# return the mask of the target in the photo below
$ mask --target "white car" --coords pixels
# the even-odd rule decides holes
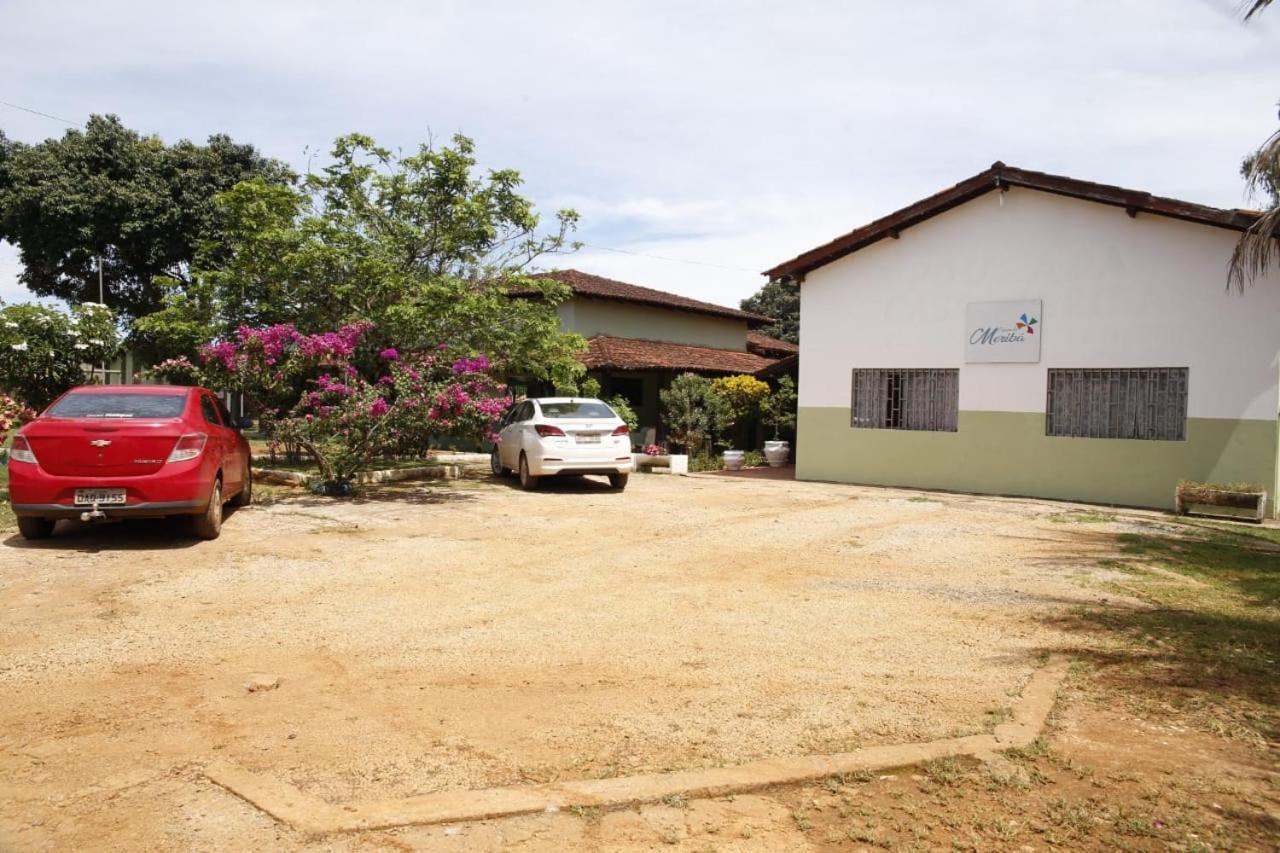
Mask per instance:
[[[626,424],[605,402],[590,398],[551,397],[524,400],[516,404],[504,414],[498,426],[498,439],[491,452],[491,469],[496,476],[503,476],[517,470],[522,489],[535,490],[541,477],[560,475],[607,475],[612,489],[624,490],[633,466],[630,434]]]

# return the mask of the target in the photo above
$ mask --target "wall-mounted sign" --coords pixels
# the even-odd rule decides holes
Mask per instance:
[[[1002,302],[970,303],[966,305],[965,334],[965,361],[970,363],[1013,362],[1034,363],[1040,361],[1040,343],[1043,333],[1042,300],[1022,300]]]

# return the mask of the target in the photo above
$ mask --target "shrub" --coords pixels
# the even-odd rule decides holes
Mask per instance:
[[[669,387],[660,392],[665,424],[673,441],[684,446],[692,456],[701,448],[709,452],[716,439],[733,425],[733,416],[729,404],[716,390],[711,380],[692,373],[684,373],[674,378]]]
[[[744,374],[717,378],[712,383],[714,390],[727,402],[735,422],[741,422],[757,416],[771,392],[768,384],[752,376]]]
[[[19,402],[37,410],[42,409],[69,388],[93,381],[92,366],[113,358],[119,349],[119,337],[114,314],[104,306],[93,302],[74,307],[67,313],[40,305],[24,304],[0,308],[0,385]]]
[[[35,417],[35,412],[7,395],[0,394],[0,446],[4,445],[9,432],[16,429]]]
[[[456,356],[443,347],[404,355],[395,347],[374,347],[364,344],[373,324],[357,323],[326,333],[304,335],[288,324],[259,328],[240,327],[234,338],[201,348],[199,368],[184,360],[172,360],[158,367],[170,375],[188,375],[211,387],[240,390],[253,396],[262,407],[260,424],[272,440],[305,449],[319,468],[322,494],[349,494],[351,481],[380,454],[426,450],[434,435],[445,434],[465,438],[492,439],[492,426],[506,405],[505,388],[489,378],[490,362],[483,356]]]

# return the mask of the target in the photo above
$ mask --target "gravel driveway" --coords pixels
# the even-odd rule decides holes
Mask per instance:
[[[741,762],[768,756],[829,751],[977,732],[998,721],[1042,654],[1069,642],[1043,616],[1099,596],[1078,581],[1097,561],[1079,527],[1050,520],[1064,505],[816,484],[646,475],[620,495],[591,480],[555,484],[532,494],[489,480],[411,487],[351,503],[301,497],[235,513],[216,542],[192,543],[166,524],[70,529],[38,547],[7,537],[0,554],[0,847],[32,848],[94,844],[235,847],[289,840],[288,831],[200,777],[199,766],[216,755],[277,775],[320,797],[336,801]],[[251,675],[269,689],[246,690]]]

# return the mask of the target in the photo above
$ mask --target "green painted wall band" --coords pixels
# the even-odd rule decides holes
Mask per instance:
[[[851,429],[847,408],[800,407],[796,440],[797,478],[804,479],[1072,500],[1143,507],[1173,508],[1175,487],[1180,479],[1208,482],[1245,482],[1263,485],[1269,492],[1268,514],[1275,515],[1280,427],[1278,421],[1188,418],[1186,441],[1160,441],[1046,437],[1044,413],[960,411],[957,433]]]

